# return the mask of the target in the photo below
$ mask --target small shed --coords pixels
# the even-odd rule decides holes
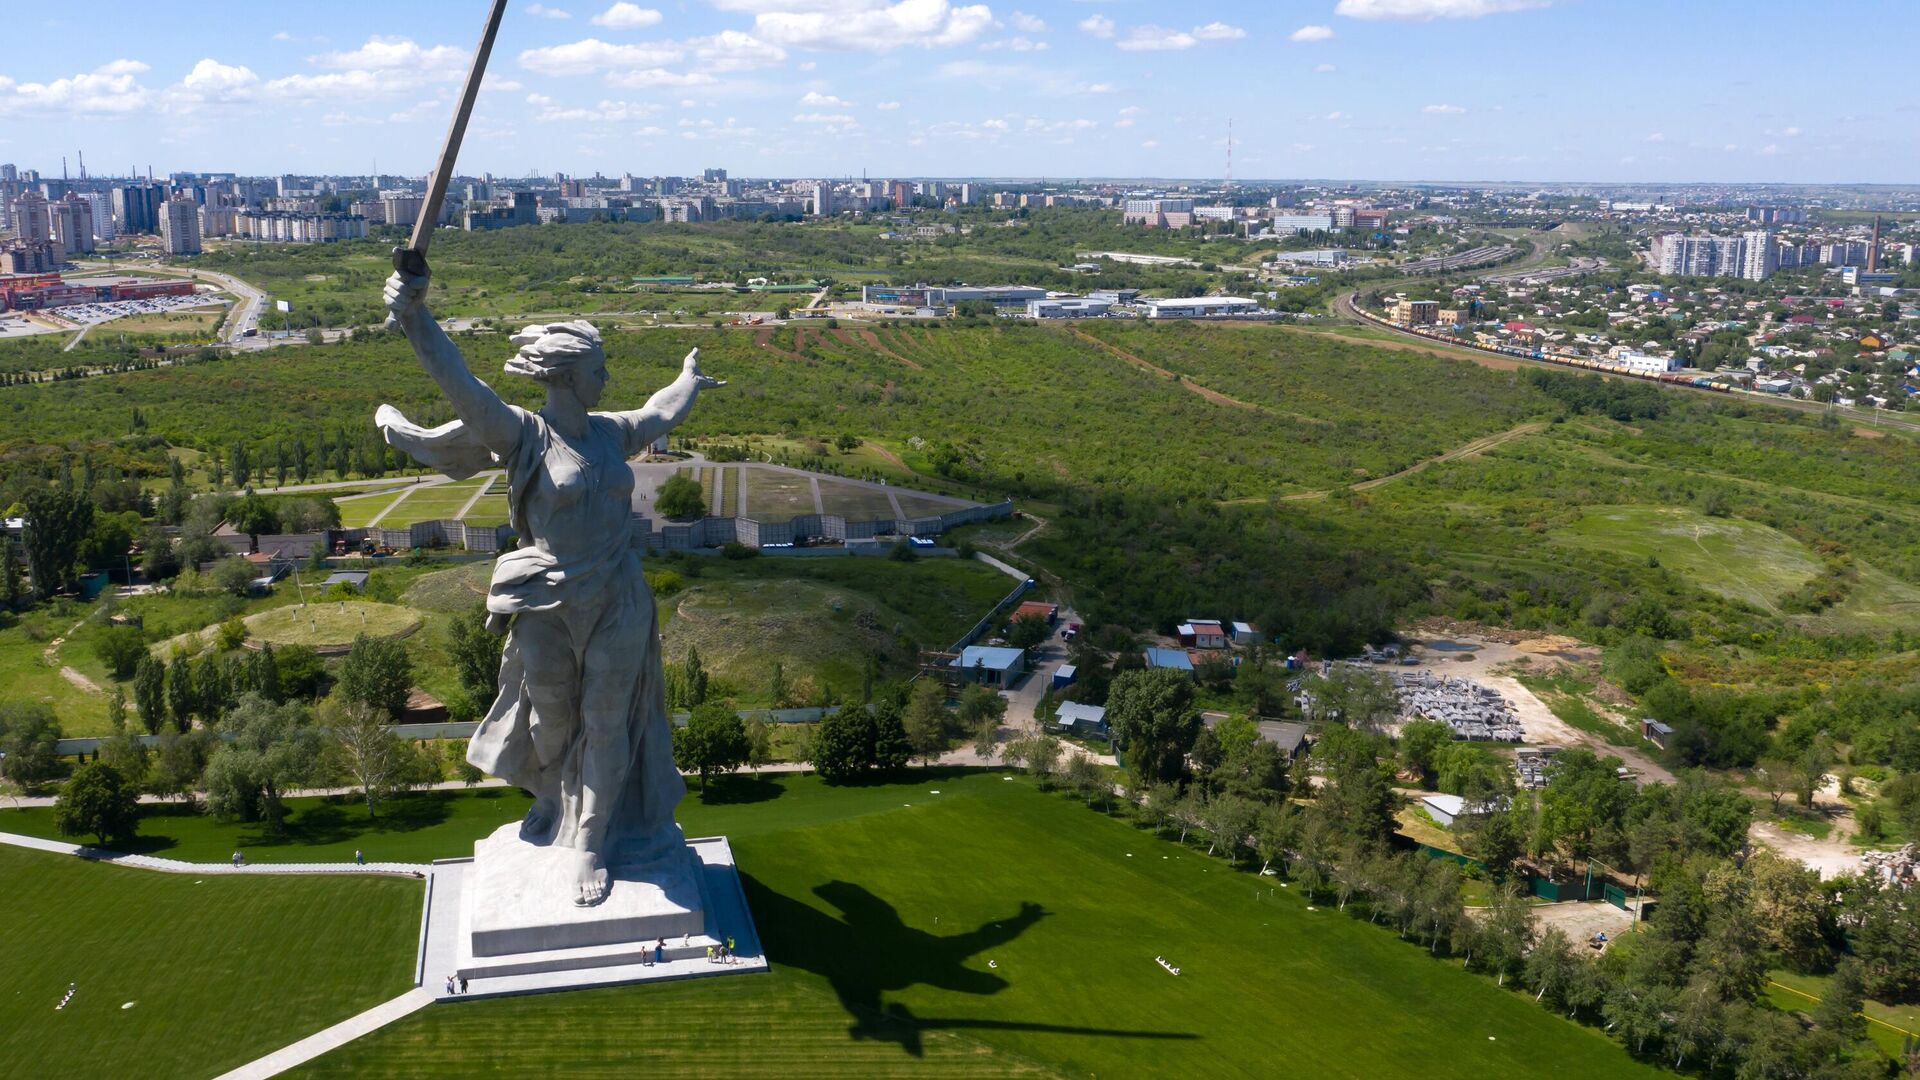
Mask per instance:
[[[1290,761],[1298,757],[1307,744],[1309,729],[1306,725],[1292,722],[1268,721],[1259,721],[1256,725],[1261,738],[1276,745]]]
[[[1252,624],[1235,620],[1231,625],[1231,634],[1234,645],[1250,645],[1259,643],[1261,639],[1259,629]]]
[[[1673,733],[1672,727],[1658,720],[1647,718],[1641,721],[1642,737],[1663,749],[1667,748],[1669,739]]]
[[[1028,616],[1038,616],[1044,619],[1049,627],[1054,625],[1058,617],[1058,605],[1050,602],[1042,601],[1027,601],[1018,605],[1010,618],[1015,621]]]
[[[1005,688],[1026,669],[1026,654],[1022,649],[973,645],[967,647],[951,662],[951,666],[962,671],[967,677],[988,686]]]
[[[1192,674],[1194,667],[1185,650],[1151,647],[1144,650],[1144,657],[1147,667],[1151,669],[1169,669],[1182,671]]]
[[[1062,664],[1052,673],[1050,686],[1054,689],[1062,689],[1072,684],[1077,676],[1077,667],[1072,664]]]
[[[1056,727],[1066,733],[1103,738],[1109,738],[1109,729],[1105,719],[1106,707],[1072,702],[1063,702],[1056,709]]]
[[[1431,794],[1420,797],[1422,806],[1435,822],[1444,827],[1451,827],[1464,811],[1465,805],[1463,797],[1449,794]]]
[[[1229,641],[1226,629],[1220,622],[1213,620],[1190,620],[1176,627],[1180,642],[1190,647],[1200,649],[1223,649],[1228,647]]]
[[[331,588],[337,585],[344,585],[357,592],[363,592],[366,586],[370,576],[369,572],[361,571],[336,571],[328,576],[322,583],[322,588]]]

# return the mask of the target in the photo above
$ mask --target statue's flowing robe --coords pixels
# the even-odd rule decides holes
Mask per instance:
[[[611,803],[597,808],[610,819],[608,863],[645,861],[683,842],[672,815],[686,788],[674,765],[655,604],[631,540],[633,476],[626,459],[643,451],[663,432],[664,420],[645,412],[593,414],[584,439],[565,440],[537,413],[515,408],[522,429],[510,453],[496,455],[459,420],[430,430],[410,423],[393,407],[383,405],[375,417],[389,443],[456,481],[491,468],[506,468],[509,492],[509,519],[520,544],[495,562],[486,605],[491,624],[532,613],[562,620],[561,633],[577,643],[572,671],[576,712],[564,752],[556,755],[538,727],[556,720],[539,716],[528,693],[528,651],[509,628],[501,664],[498,695],[468,746],[468,762],[537,795],[556,798],[562,808],[552,842],[572,847],[580,822],[580,791],[589,770],[582,751],[589,723],[623,723],[628,759],[620,769],[595,768],[593,774],[619,776]],[[577,661],[584,642],[602,634],[628,644],[596,666]],[[624,715],[606,715],[578,709],[585,699],[623,701]],[[550,747],[544,762],[537,743]],[[542,671],[549,684],[559,672]]]

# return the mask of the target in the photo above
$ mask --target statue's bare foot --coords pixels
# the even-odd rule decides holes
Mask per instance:
[[[544,842],[551,837],[558,815],[558,801],[550,796],[542,796],[537,798],[523,820],[520,831],[521,839],[531,842]]]
[[[575,893],[574,902],[579,906],[592,906],[605,899],[610,889],[609,875],[602,859],[597,853],[581,850],[573,853],[575,860]]]

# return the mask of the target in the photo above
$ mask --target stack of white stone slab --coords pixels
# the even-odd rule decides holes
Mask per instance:
[[[603,903],[585,908],[571,903],[570,876],[554,851],[518,842],[513,826],[476,845],[476,858],[435,862],[429,889],[420,978],[425,990],[442,994],[448,973],[468,978],[470,996],[489,996],[767,970],[766,964],[727,841],[722,837],[690,840],[682,850],[661,863],[616,868],[613,885]],[[734,963],[709,962],[708,954],[731,938]]]

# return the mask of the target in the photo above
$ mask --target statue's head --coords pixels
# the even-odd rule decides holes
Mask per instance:
[[[576,321],[529,325],[510,339],[520,350],[504,364],[505,373],[530,377],[552,388],[568,387],[589,409],[597,404],[605,388],[608,378],[601,335],[590,322]]]

